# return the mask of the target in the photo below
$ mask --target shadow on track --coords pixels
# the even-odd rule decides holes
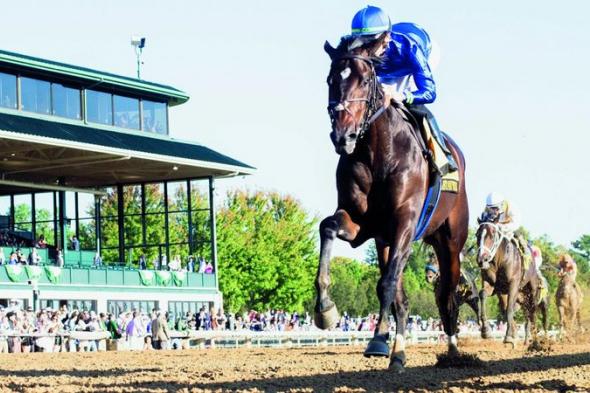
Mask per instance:
[[[243,380],[232,382],[217,382],[188,384],[171,381],[138,382],[126,385],[118,385],[119,388],[134,388],[139,390],[157,387],[174,391],[193,388],[211,390],[254,390],[271,392],[310,389],[316,392],[330,392],[342,387],[372,391],[413,390],[419,389],[432,390],[456,387],[478,391],[487,391],[491,389],[546,389],[562,391],[576,389],[575,383],[556,379],[549,379],[530,384],[524,383],[517,380],[486,384],[480,377],[516,373],[535,372],[586,365],[590,364],[590,353],[579,353],[537,357],[529,357],[485,362],[485,366],[481,368],[463,369],[438,369],[433,366],[408,367],[403,375],[395,375],[387,370],[349,372],[287,377],[267,377],[263,379]],[[109,386],[93,385],[96,392]],[[474,380],[463,381],[470,378]]]

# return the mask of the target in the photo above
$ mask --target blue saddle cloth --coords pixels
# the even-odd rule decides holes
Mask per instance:
[[[414,241],[420,240],[424,234],[438,205],[440,198],[442,187],[442,177],[438,174],[434,174],[428,190],[422,210],[418,222],[415,234]]]

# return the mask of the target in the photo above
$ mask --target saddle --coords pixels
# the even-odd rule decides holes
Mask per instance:
[[[431,179],[441,177],[441,192],[445,192],[458,193],[459,175],[458,171],[449,172],[445,170],[441,172],[439,168],[448,168],[448,160],[443,149],[434,136],[430,126],[428,120],[425,116],[421,116],[419,121],[416,115],[405,106],[392,100],[392,104],[400,113],[404,119],[413,125],[414,130],[420,130],[419,135],[415,135],[430,166]],[[443,133],[447,145],[449,137]]]

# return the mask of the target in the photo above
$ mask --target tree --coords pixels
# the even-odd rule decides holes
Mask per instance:
[[[583,235],[577,240],[572,243],[572,247],[571,252],[576,259],[580,273],[588,273],[590,270],[590,235],[586,234]]]
[[[220,288],[224,295],[226,309],[235,312],[250,309],[261,310],[268,307],[297,311],[303,311],[305,302],[313,295],[315,269],[317,262],[316,220],[308,216],[298,201],[289,196],[283,196],[273,192],[260,192],[250,193],[242,191],[229,192],[225,204],[219,211],[217,219],[218,227],[218,256]]]

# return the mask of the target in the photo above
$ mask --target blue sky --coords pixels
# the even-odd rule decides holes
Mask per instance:
[[[241,188],[274,190],[296,196],[309,212],[321,218],[334,212],[336,200],[334,173],[337,159],[328,136],[330,129],[326,112],[327,90],[325,83],[330,61],[321,48],[326,38],[335,44],[341,35],[347,33],[353,13],[368,3],[357,1],[216,1],[141,1],[62,1],[44,2],[20,1],[4,7],[0,48],[131,76],[135,73],[134,54],[128,40],[133,33],[147,36],[142,76],[147,80],[170,84],[191,94],[189,103],[171,110],[171,132],[174,137],[195,140],[259,168],[254,176],[218,182],[221,197],[226,189]],[[581,0],[564,2],[512,1],[479,2],[460,0],[451,2],[431,1],[377,1],[370,4],[383,7],[394,21],[414,21],[424,26],[442,49],[441,61],[434,75],[438,86],[438,101],[431,106],[442,128],[448,131],[463,148],[468,163],[467,183],[472,223],[483,206],[485,195],[492,190],[501,191],[520,208],[525,226],[536,236],[545,233],[563,245],[590,231],[590,189],[588,172],[590,119],[589,113],[590,27],[585,19],[590,11],[590,3]],[[362,258],[364,249],[353,251],[344,243],[337,244],[335,254]]]

